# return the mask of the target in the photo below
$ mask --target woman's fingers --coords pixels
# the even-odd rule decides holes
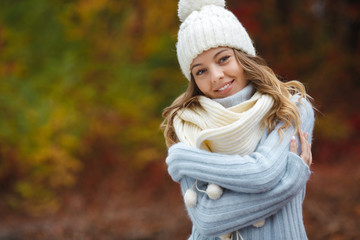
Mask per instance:
[[[308,133],[305,133],[305,137],[307,146],[308,154],[308,165],[310,166],[312,163],[312,159],[311,144],[309,142],[308,137]]]
[[[310,166],[312,162],[312,159],[311,146],[308,141],[308,134],[301,131],[299,131],[299,135],[301,147],[301,152],[300,156],[305,162],[306,163]]]
[[[304,136],[304,134],[300,129],[299,134],[299,138],[301,146],[301,152],[300,157],[302,157],[305,161],[304,157],[306,157],[307,153],[307,146],[306,142],[307,142]]]
[[[292,136],[290,144],[290,151],[296,154],[297,154],[297,142],[295,136]]]
[[[309,136],[308,133],[303,133],[300,129],[299,134],[300,145],[301,151],[300,156],[304,161],[306,164],[310,166],[312,163],[312,158],[311,145],[308,140]],[[291,139],[290,144],[290,152],[297,154],[297,141],[294,135]]]

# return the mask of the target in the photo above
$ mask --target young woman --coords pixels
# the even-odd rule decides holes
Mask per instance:
[[[174,181],[180,182],[183,195],[190,189],[198,192],[194,205],[186,207],[193,223],[193,231],[189,239],[215,239],[219,236],[231,232],[235,233],[229,238],[256,239],[307,239],[302,218],[302,203],[305,192],[305,186],[310,174],[309,166],[312,160],[310,147],[311,135],[314,124],[314,114],[302,84],[296,81],[282,83],[260,57],[256,56],[254,47],[246,31],[233,14],[224,8],[225,2],[218,0],[188,1],[180,0],[179,5],[179,16],[182,23],[178,34],[177,53],[181,69],[190,82],[187,91],[174,101],[172,105],[164,110],[164,133],[169,152],[167,159],[168,171]],[[220,198],[216,200],[211,199],[204,190],[208,183],[216,184],[225,189]],[[295,134],[301,146],[296,145]]]

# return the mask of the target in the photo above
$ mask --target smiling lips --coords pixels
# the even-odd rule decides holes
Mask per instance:
[[[220,92],[226,90],[234,81],[233,79],[232,81],[228,83],[224,86],[219,89],[218,89],[215,91]]]

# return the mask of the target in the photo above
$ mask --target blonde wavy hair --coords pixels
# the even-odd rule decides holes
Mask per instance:
[[[265,118],[265,123],[269,131],[273,131],[280,120],[283,124],[278,131],[281,137],[284,131],[292,125],[295,129],[294,135],[300,130],[301,119],[300,114],[295,104],[290,99],[291,95],[298,94],[300,95],[299,101],[301,102],[301,98],[310,98],[306,93],[304,85],[300,82],[295,80],[287,82],[282,82],[265,62],[261,57],[249,55],[239,50],[234,49],[235,56],[242,67],[243,67],[246,79],[254,85],[255,89],[261,93],[270,95],[274,100],[274,105]],[[192,75],[191,80],[186,91],[182,94],[168,107],[164,109],[162,115],[164,119],[160,127],[164,130],[164,135],[167,147],[169,147],[179,141],[176,135],[173,123],[174,118],[179,111],[183,109],[188,108],[195,110],[202,107],[201,106],[198,100],[198,96],[204,95],[197,86]]]

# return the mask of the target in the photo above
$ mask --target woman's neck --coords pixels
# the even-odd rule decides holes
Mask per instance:
[[[250,83],[238,92],[230,96],[223,98],[211,99],[214,100],[216,102],[220,103],[223,107],[228,108],[239,104],[245,101],[250,99],[252,97],[256,90],[252,83]]]

